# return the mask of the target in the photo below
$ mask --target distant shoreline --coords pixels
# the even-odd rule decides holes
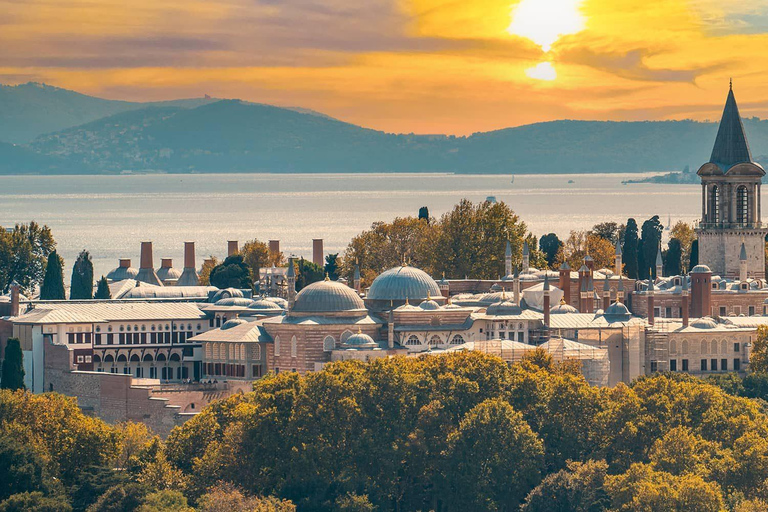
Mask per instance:
[[[573,177],[582,176],[635,176],[642,175],[647,177],[642,180],[627,180],[623,183],[645,183],[652,178],[672,174],[667,171],[612,171],[587,173],[583,172],[552,172],[530,173],[500,172],[495,173],[489,172],[478,173],[454,171],[325,171],[310,172],[304,171],[235,171],[210,172],[150,171],[115,172],[103,173],[0,173],[0,180],[4,177],[90,177],[94,176],[103,177],[167,176],[186,176],[190,175],[199,176],[248,175],[287,175],[296,176],[343,175],[366,176],[389,175],[450,176],[448,175],[461,176],[495,177],[508,175],[510,178],[515,177],[565,176]]]

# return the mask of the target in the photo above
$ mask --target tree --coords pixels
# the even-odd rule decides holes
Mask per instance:
[[[219,259],[212,255],[211,254],[210,258],[206,259],[201,267],[199,274],[199,284],[202,286],[210,286],[210,275],[213,269],[219,265]]]
[[[29,444],[13,438],[6,434],[0,437],[0,501],[4,500],[14,494],[42,490],[44,483],[44,462],[40,456]]]
[[[84,249],[79,255],[74,265],[72,274],[70,290],[70,300],[93,299],[93,266],[90,254]]]
[[[103,275],[98,283],[97,289],[93,299],[99,299],[104,300],[111,299],[111,294],[107,280]]]
[[[622,259],[626,275],[631,279],[638,279],[638,228],[635,219],[629,218],[627,222],[623,241],[622,252]]]
[[[267,244],[257,239],[254,239],[244,244],[240,252],[243,255],[244,261],[251,269],[254,282],[258,283],[260,280],[260,269],[271,266],[270,254],[269,249]]]
[[[549,475],[535,488],[528,495],[525,503],[521,508],[521,512],[599,512],[607,510],[610,505],[610,500],[603,487],[604,481],[608,467],[607,462],[602,461],[569,462],[567,468]]]
[[[130,482],[109,488],[104,494],[99,497],[97,501],[87,508],[87,512],[133,512],[137,510],[151,490],[140,483]]]
[[[656,258],[661,242],[661,238],[663,231],[663,227],[657,214],[644,222],[641,230],[642,242],[642,250],[644,266],[639,269],[641,277],[645,279],[649,278],[657,278],[655,266]]]
[[[681,244],[678,239],[672,238],[668,243],[668,249],[665,254],[664,271],[667,276],[681,275],[682,251]]]
[[[19,390],[27,389],[24,383],[25,373],[23,365],[23,353],[18,338],[9,338],[6,343],[4,357],[2,365],[2,375],[0,381],[0,389]]]
[[[315,282],[323,280],[325,274],[322,267],[319,266],[312,262],[305,260],[302,256],[299,260],[294,262],[296,270],[296,290],[299,291],[306,286]]]
[[[136,512],[195,512],[188,504],[186,497],[178,491],[168,490],[163,490],[148,494],[143,500]]]
[[[423,206],[419,208],[418,217],[419,220],[423,220],[429,223],[430,221],[429,209],[425,206]]]
[[[339,254],[337,253],[335,254],[328,254],[325,258],[324,272],[328,275],[330,280],[338,280],[339,276]]]
[[[520,413],[515,411],[507,402],[499,399],[488,399],[470,410],[461,422],[457,431],[450,435],[446,470],[448,479],[451,483],[448,503],[460,510],[500,509],[516,510],[530,488],[538,483],[543,465],[543,443],[525,421]]]
[[[29,294],[42,282],[47,258],[54,249],[56,244],[50,230],[47,226],[40,226],[33,221],[28,224],[16,225],[9,233],[0,225],[0,293],[6,293],[13,282],[17,282],[24,293]]]
[[[755,338],[750,355],[749,368],[752,373],[763,373],[768,372],[768,326],[759,326]]]
[[[585,231],[572,231],[566,240],[564,246],[564,251],[568,255],[567,260],[572,269],[578,269],[583,263],[586,256],[589,255],[593,260],[596,269],[605,268],[612,268],[615,254],[615,248],[608,240]]]
[[[691,267],[688,266],[690,261],[692,246],[693,243],[696,239],[696,235],[694,229],[690,224],[683,221],[679,221],[670,229],[670,238],[679,240],[681,247],[681,259],[684,266],[683,271],[688,271]]]
[[[615,222],[605,222],[596,224],[590,231],[590,234],[597,236],[606,240],[615,246],[615,245],[619,240],[622,227]]]
[[[71,512],[72,508],[66,500],[62,497],[47,497],[41,492],[23,492],[25,493],[15,494],[0,503],[0,512]]]
[[[46,269],[40,292],[40,299],[45,300],[65,300],[66,298],[63,280],[63,261],[54,249],[49,255],[47,259]]]
[[[222,264],[218,265],[211,270],[210,275],[210,284],[219,288],[228,288],[251,289],[253,284],[251,270],[249,266],[244,262],[244,258],[242,254],[238,253],[227,257]]]
[[[699,264],[698,239],[692,241],[691,247],[688,268],[689,271]]]
[[[549,268],[554,269],[557,263],[557,256],[559,251],[561,251],[564,245],[554,233],[548,233],[541,237],[539,241],[539,246],[545,257]]]
[[[221,512],[246,511],[280,512],[294,512],[297,508],[289,501],[271,497],[263,498],[248,496],[242,492],[242,490],[230,484],[221,483],[212,488],[198,500],[198,510],[201,512]]]

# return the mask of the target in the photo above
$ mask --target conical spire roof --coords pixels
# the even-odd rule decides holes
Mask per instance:
[[[752,162],[752,158],[741,117],[738,108],[732,88],[730,88],[728,95],[711,156],[710,162],[729,168],[738,163],[747,162]]]

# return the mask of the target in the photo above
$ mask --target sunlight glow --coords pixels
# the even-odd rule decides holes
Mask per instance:
[[[511,14],[511,22],[507,29],[508,33],[527,38],[539,45],[544,52],[548,52],[553,44],[562,36],[576,33],[584,29],[585,20],[580,11],[581,0],[521,0],[519,4],[513,7]],[[541,64],[535,68],[541,68]]]
[[[533,67],[526,69],[525,73],[528,77],[540,80],[551,81],[556,79],[557,74],[551,62],[543,62]]]

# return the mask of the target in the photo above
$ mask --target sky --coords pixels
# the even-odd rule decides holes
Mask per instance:
[[[464,134],[557,119],[636,120],[719,119],[731,77],[742,115],[768,117],[768,0],[192,0],[0,0],[0,83],[13,84],[36,81],[102,97],[142,101],[208,96],[310,108],[349,122],[390,132]]]

